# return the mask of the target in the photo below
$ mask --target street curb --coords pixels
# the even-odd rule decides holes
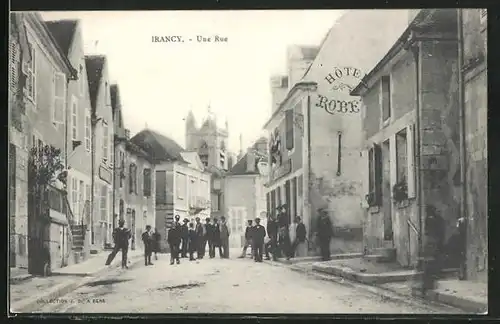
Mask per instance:
[[[386,288],[354,281],[330,274],[325,274],[314,271],[308,271],[305,269],[300,268],[294,265],[291,266],[274,261],[266,261],[264,262],[272,266],[286,268],[291,270],[320,280],[327,281],[366,291],[386,299],[402,303],[411,306],[415,306],[415,303],[420,303],[419,307],[437,307],[449,309],[451,314],[458,314],[463,313],[463,310],[440,302],[426,299],[419,297],[405,295],[395,291]]]
[[[471,312],[475,314],[487,314],[488,310],[488,305],[483,303],[465,299],[455,296],[449,294],[445,294],[435,291],[428,291],[427,294],[427,298],[434,301],[457,307],[464,310],[464,311]]]
[[[23,275],[12,277],[9,278],[9,282],[12,284],[18,283],[29,279],[34,277],[34,276],[30,274],[26,274],[24,275]]]
[[[279,258],[277,262],[284,264],[292,265],[301,263],[318,262],[322,260],[321,256],[308,256],[304,257],[299,257],[291,258],[290,260],[286,260],[286,258]],[[362,257],[363,253],[346,253],[342,254],[334,254],[330,256],[331,260],[341,260],[355,258]]]
[[[39,307],[36,306],[42,305],[48,301],[59,298],[81,286],[95,279],[95,277],[107,272],[107,271],[111,272],[121,267],[121,263],[117,263],[116,265],[109,266],[102,268],[88,276],[86,276],[80,279],[70,280],[70,279],[50,289],[45,293],[34,296],[28,299],[22,300],[10,305],[10,313],[17,314],[19,313],[36,312]],[[143,255],[137,255],[130,259],[130,266],[142,260]]]

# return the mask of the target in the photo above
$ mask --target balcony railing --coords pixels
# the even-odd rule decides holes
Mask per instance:
[[[191,215],[195,215],[199,213],[204,210],[209,209],[211,205],[210,201],[202,197],[198,196],[194,197],[193,198],[189,204],[189,210]]]

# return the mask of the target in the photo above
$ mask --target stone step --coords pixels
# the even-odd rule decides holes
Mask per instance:
[[[372,254],[371,255],[367,255],[363,256],[364,259],[371,262],[382,263],[388,263],[394,261],[394,259],[392,258],[387,257],[386,255]]]
[[[396,258],[396,249],[394,248],[374,248],[372,251],[371,255],[377,255],[384,256],[386,259],[391,260],[395,260]]]
[[[83,251],[84,247],[82,246],[77,246],[73,245],[72,250],[76,252],[78,252]]]

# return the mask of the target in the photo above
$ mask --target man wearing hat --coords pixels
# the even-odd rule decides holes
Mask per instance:
[[[205,228],[205,237],[203,245],[204,246],[203,250],[205,250],[205,247],[208,242],[209,253],[209,257],[212,258],[215,256],[215,251],[213,246],[214,242],[213,243],[214,237],[214,231],[212,223],[211,225],[211,220],[208,216],[205,220],[207,222],[204,224]]]
[[[147,225],[145,230],[146,231],[142,233],[142,238],[141,236],[144,246],[144,247],[145,266],[152,265],[151,258],[153,250],[154,239],[151,230],[151,226]]]
[[[119,221],[119,227],[114,229],[113,233],[114,247],[113,251],[109,255],[106,261],[105,265],[110,265],[117,253],[121,250],[122,254],[122,268],[128,268],[127,263],[127,257],[129,241],[132,235],[130,230],[124,226],[125,222],[122,218]]]
[[[252,220],[248,220],[247,222],[247,226],[245,230],[245,241],[242,253],[239,257],[240,258],[245,258],[248,247],[251,246],[252,250],[252,256],[254,256],[254,245],[252,242],[252,235],[253,227]]]
[[[254,247],[253,248],[254,254],[254,258],[255,262],[262,262],[263,251],[264,243],[264,239],[266,235],[266,233],[265,228],[261,225],[260,224],[260,219],[258,216],[255,220],[256,225],[253,227],[252,234],[252,239]]]
[[[203,244],[204,238],[204,230],[203,225],[199,217],[195,217],[195,231],[197,239],[196,240],[196,245],[197,243],[196,249],[197,255],[197,259],[201,259],[204,257],[205,247]]]
[[[321,252],[322,260],[327,261],[331,259],[330,252],[330,242],[333,235],[333,226],[330,219],[327,209],[323,207],[318,209],[319,214],[318,223],[318,238]]]
[[[189,238],[189,230],[188,225],[189,221],[186,217],[183,221],[183,223],[185,224],[181,225],[181,235],[182,243],[181,252],[181,256],[182,258],[186,258],[187,257]]]
[[[271,213],[268,213],[267,218],[268,216],[267,223],[267,234],[269,238],[269,242],[266,244],[265,248],[266,260],[269,260],[269,252],[271,252],[273,256],[273,260],[277,262],[277,243],[278,225],[276,220]]]
[[[167,240],[170,248],[171,257],[171,261],[170,264],[173,265],[175,260],[177,264],[180,264],[179,255],[179,250],[181,242],[181,225],[179,222],[180,218],[178,214],[175,217],[175,222],[169,230],[168,232],[168,236]]]

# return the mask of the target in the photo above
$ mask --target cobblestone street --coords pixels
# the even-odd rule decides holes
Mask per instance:
[[[79,288],[73,292],[56,300],[48,301],[39,310],[43,312],[95,313],[99,312],[138,313],[150,312],[155,313],[394,313],[407,314],[444,313],[446,310],[419,304],[416,300],[414,305],[398,303],[387,298],[336,283],[321,281],[283,267],[277,267],[264,263],[256,263],[249,259],[207,259],[191,262],[182,259],[180,265],[170,265],[166,255],[162,255],[153,266],[146,267],[141,263],[137,263],[127,271],[119,270]]]

